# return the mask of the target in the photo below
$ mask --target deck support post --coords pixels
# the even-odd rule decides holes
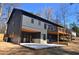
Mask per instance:
[[[57,35],[57,42],[59,45],[59,32]]]

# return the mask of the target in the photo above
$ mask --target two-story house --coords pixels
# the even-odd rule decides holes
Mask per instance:
[[[15,43],[19,43],[17,44],[22,43],[38,43],[47,44],[48,40],[50,42],[51,41],[55,41],[59,40],[60,34],[66,34],[64,31],[64,27],[55,23],[52,22],[43,18],[33,14],[20,9],[16,9],[14,8],[7,23],[7,33],[6,33],[9,38],[11,38],[11,40],[10,41]]]

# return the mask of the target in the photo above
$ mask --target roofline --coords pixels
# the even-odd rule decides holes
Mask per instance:
[[[31,13],[20,9],[14,8],[10,16],[8,21],[6,22],[8,23],[14,12],[15,11],[17,10],[23,12],[21,13],[25,15],[28,14],[35,17],[36,18],[40,18],[40,20],[45,22],[53,24],[60,27],[64,28],[64,27],[60,25],[50,21],[39,16],[35,15]]]

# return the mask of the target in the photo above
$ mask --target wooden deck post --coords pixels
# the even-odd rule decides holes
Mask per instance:
[[[59,43],[59,32],[58,34],[57,37],[58,35],[57,39],[58,45]]]
[[[57,42],[59,45],[59,28],[57,26],[57,31],[58,29],[57,34]]]

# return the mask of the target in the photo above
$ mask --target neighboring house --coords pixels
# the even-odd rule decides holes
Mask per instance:
[[[72,31],[71,32],[72,37],[76,37],[76,32]]]
[[[71,39],[77,39],[77,37],[76,32],[71,30]]]
[[[55,23],[52,22],[43,18],[28,12],[18,9],[13,9],[13,10],[7,23],[7,33],[5,34],[7,34],[10,39],[11,37],[11,42],[18,43],[18,44],[21,43],[38,43],[47,44],[47,42],[58,41],[60,37],[60,36],[65,35],[67,35],[66,31],[64,31],[64,27]]]

